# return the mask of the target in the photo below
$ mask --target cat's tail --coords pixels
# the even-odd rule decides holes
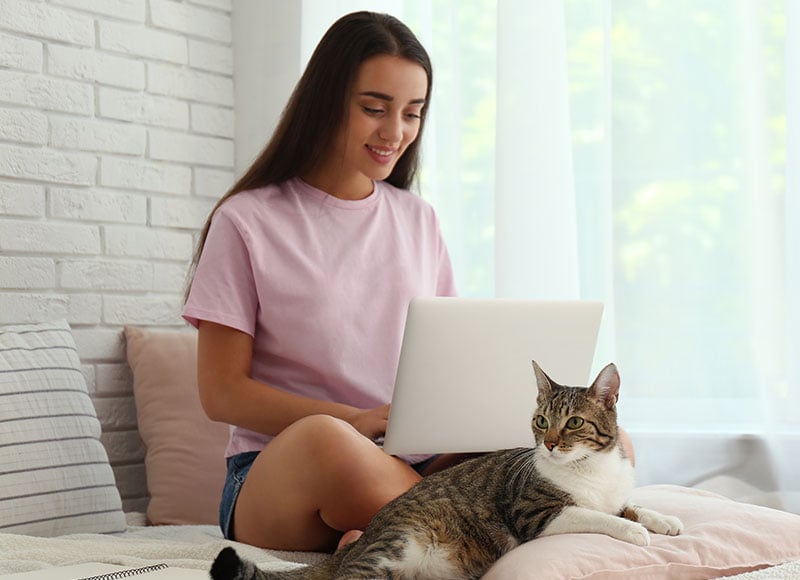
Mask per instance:
[[[271,578],[265,572],[260,570],[251,562],[241,559],[233,548],[226,546],[217,556],[211,567],[210,576],[213,580],[259,580]]]
[[[333,571],[335,567],[334,561],[338,559],[336,555],[319,564],[295,570],[279,572],[261,570],[254,563],[240,558],[233,548],[227,546],[219,553],[210,570],[210,575],[213,580],[315,580],[328,580],[333,577]]]

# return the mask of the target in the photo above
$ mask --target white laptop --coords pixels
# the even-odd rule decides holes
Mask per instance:
[[[504,299],[440,298],[416,298],[409,305],[390,414],[383,447],[388,453],[398,455],[487,451],[535,444],[530,426],[536,403],[537,388],[531,361],[535,360],[554,381],[569,386],[588,386],[603,307],[602,303],[593,301],[543,301]]]

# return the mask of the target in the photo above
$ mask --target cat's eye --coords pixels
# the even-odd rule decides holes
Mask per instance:
[[[584,419],[576,416],[577,417],[571,417],[567,422],[566,426],[570,429],[577,429],[581,428],[584,424]]]
[[[535,419],[535,426],[540,429],[544,430],[548,428],[549,424],[547,420],[544,416],[540,415],[538,415]]]

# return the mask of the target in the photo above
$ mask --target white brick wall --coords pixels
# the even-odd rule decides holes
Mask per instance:
[[[168,328],[183,327],[180,317],[184,278],[198,230],[217,197],[233,182],[234,146],[232,0],[0,0],[0,324],[40,321],[64,316],[72,325],[94,401],[104,429],[103,436],[128,510],[142,510],[146,507],[143,450],[139,441],[122,329],[127,324]]]

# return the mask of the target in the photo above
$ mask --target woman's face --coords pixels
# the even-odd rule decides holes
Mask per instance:
[[[349,118],[336,141],[337,150],[331,157],[341,185],[346,185],[346,189],[340,189],[335,193],[356,198],[365,197],[372,192],[372,180],[383,180],[390,175],[396,163],[408,147],[418,136],[427,90],[427,76],[424,69],[417,63],[397,57],[382,55],[367,60],[360,66],[349,101]]]

